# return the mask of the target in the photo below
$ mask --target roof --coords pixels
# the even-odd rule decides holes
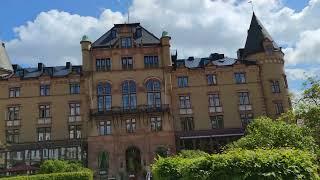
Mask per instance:
[[[179,59],[173,60],[174,64],[174,66],[179,67],[183,66],[190,69],[201,68],[211,64],[211,65],[220,66],[229,66],[233,65],[238,62],[238,59],[227,57],[226,57],[222,54],[221,54],[216,53],[212,54],[208,57],[198,58],[190,57],[186,59]]]
[[[115,47],[115,46],[120,38],[118,34],[120,29],[121,28],[126,26],[127,27],[131,28],[131,32],[133,33],[133,42],[139,46],[141,45],[146,46],[160,43],[160,39],[150,32],[141,26],[140,23],[132,23],[130,24],[116,24],[108,31],[94,42],[92,45],[93,48],[100,48],[98,47],[110,48]]]
[[[255,14],[256,13],[253,13],[246,41],[245,46],[243,50],[243,55],[246,56],[246,55],[255,53],[262,52],[264,51],[263,42],[266,38],[267,39],[273,43],[274,49],[279,49],[279,47],[274,41],[271,36],[262,24],[258,19]]]
[[[7,79],[13,77],[18,77],[22,79],[37,78],[41,76],[60,77],[65,77],[71,74],[74,74],[81,75],[82,66],[74,66],[69,62],[67,62],[65,66],[61,66],[45,67],[45,65],[41,63],[38,63],[38,67],[23,68],[16,64],[13,65],[13,75],[1,78],[3,79]]]
[[[7,52],[6,52],[4,43],[0,41],[0,70],[5,71],[7,71],[9,73],[13,71],[13,69],[9,58]]]

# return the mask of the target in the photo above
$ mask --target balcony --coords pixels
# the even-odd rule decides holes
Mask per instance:
[[[73,116],[69,116],[68,121],[69,123],[80,122],[81,122],[81,116],[79,115],[75,115]]]
[[[209,107],[209,112],[212,113],[221,113],[222,111],[222,107],[220,106],[213,106]]]
[[[20,119],[17,119],[13,120],[8,120],[6,121],[6,125],[7,127],[11,127],[20,126],[20,121],[21,123]]]
[[[239,105],[239,111],[251,111],[252,109],[252,105],[248,104],[246,105]]]
[[[39,118],[38,121],[38,125],[42,125],[51,124],[51,117],[41,117],[43,118]]]
[[[179,110],[179,114],[182,115],[188,115],[193,113],[192,108],[180,108]]]
[[[163,104],[159,106],[139,105],[135,108],[114,107],[108,110],[106,109],[102,110],[98,109],[91,109],[91,116],[99,116],[112,115],[131,114],[145,113],[164,112],[169,112],[170,110],[169,105],[167,104]]]

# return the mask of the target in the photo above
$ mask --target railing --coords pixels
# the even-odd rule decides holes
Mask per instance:
[[[8,120],[6,121],[6,125],[7,127],[20,126],[20,121],[21,123],[20,119],[16,119],[14,120]]]
[[[210,106],[209,108],[209,112],[212,113],[218,113],[222,112],[222,107],[220,106]]]
[[[39,126],[40,125],[47,124],[51,124],[51,117],[45,117],[43,118],[39,118],[38,121]]]
[[[163,104],[161,105],[156,106],[143,105],[139,105],[135,107],[113,107],[110,109],[91,109],[91,116],[100,116],[109,115],[126,114],[130,114],[143,113],[162,112],[166,112],[170,111],[169,105],[167,104]]]
[[[239,110],[242,111],[248,111],[252,110],[252,105],[248,104],[249,105],[239,105]]]
[[[77,122],[81,122],[81,116],[79,115],[75,115],[73,116],[69,116],[68,121],[70,123]]]

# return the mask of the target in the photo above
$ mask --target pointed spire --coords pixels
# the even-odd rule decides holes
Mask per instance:
[[[262,52],[264,51],[263,42],[266,38],[267,39],[272,42],[275,49],[279,49],[278,45],[274,42],[271,36],[264,27],[260,21],[259,21],[254,12],[253,13],[250,25],[248,32],[247,38],[244,49],[244,53],[245,57],[246,55],[255,53]]]
[[[13,72],[13,69],[9,58],[7,53],[5,49],[5,45],[4,43],[0,41],[0,76],[7,75]]]

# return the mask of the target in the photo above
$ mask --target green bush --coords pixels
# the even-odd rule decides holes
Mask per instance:
[[[85,168],[79,163],[66,161],[60,160],[46,160],[41,164],[40,169],[38,173],[41,174],[59,173],[66,172],[76,172],[80,171],[89,170]]]
[[[82,171],[80,172],[70,172],[58,173],[46,174],[42,174],[26,176],[20,176],[5,178],[1,178],[1,180],[93,180],[93,173],[90,171]]]
[[[195,180],[193,179],[204,180],[216,179],[223,180],[254,180],[283,179],[287,180],[294,179],[319,179],[317,172],[317,168],[314,155],[307,151],[287,149],[275,149],[271,150],[261,149],[252,150],[234,149],[222,154],[217,154],[205,156],[201,156],[190,158],[184,158],[178,155],[173,157],[163,158],[159,158],[152,167],[153,175],[155,180]]]
[[[310,129],[304,127],[300,127],[294,124],[289,124],[285,122],[281,121],[274,121],[269,118],[265,117],[260,118],[256,119],[247,127],[245,136],[232,144],[228,145],[228,148],[241,148],[246,149],[265,148],[269,149],[270,148],[282,148],[286,147],[312,151],[313,153],[317,148],[317,146],[310,130]]]

